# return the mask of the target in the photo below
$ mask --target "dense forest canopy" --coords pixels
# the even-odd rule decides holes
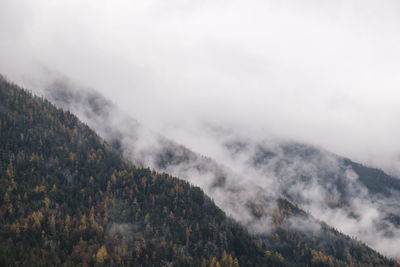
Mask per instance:
[[[396,262],[386,258],[361,243],[343,235],[324,225],[320,232],[309,235],[291,230],[283,221],[292,214],[307,218],[307,214],[286,200],[281,199],[274,215],[275,231],[269,235],[256,236],[225,215],[201,189],[179,179],[144,168],[138,168],[124,158],[106,142],[70,112],[57,108],[48,101],[38,97],[0,78],[0,226],[0,264],[4,266],[53,265],[71,266],[76,264],[84,266],[134,265],[151,266],[169,265],[194,266],[348,266],[398,266]],[[253,212],[258,212],[256,204]]]
[[[1,214],[0,243],[0,262],[4,265],[66,265],[78,264],[87,265],[99,264],[114,265],[166,265],[170,263],[188,265],[214,265],[218,263],[233,266],[273,263],[283,264],[284,260],[275,255],[267,256],[259,243],[240,226],[229,218],[198,188],[178,179],[143,168],[136,168],[125,160],[90,129],[71,114],[55,107],[45,99],[34,97],[28,92],[2,79],[0,83],[0,175]]]

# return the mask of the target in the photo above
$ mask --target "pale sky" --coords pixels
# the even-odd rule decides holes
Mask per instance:
[[[15,81],[33,89],[49,82],[57,75],[62,75],[85,87],[89,87],[99,91],[143,124],[195,148],[196,139],[189,136],[205,123],[235,129],[249,135],[274,135],[319,145],[335,153],[389,170],[396,170],[400,156],[400,74],[400,1],[347,0],[306,1],[286,0],[212,0],[195,1],[183,0],[110,1],[102,0],[0,0],[0,73]]]

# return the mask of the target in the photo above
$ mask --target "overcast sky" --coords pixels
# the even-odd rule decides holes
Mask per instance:
[[[195,147],[195,140],[185,137],[197,131],[199,125],[207,123],[243,131],[248,135],[271,134],[319,145],[333,152],[387,169],[396,168],[400,153],[400,1],[342,0],[321,1],[227,0],[147,0],[143,1],[127,0],[108,1],[104,0],[0,0],[0,72],[10,79],[34,89],[51,80],[54,73],[68,77],[81,86],[95,88],[145,125]]]

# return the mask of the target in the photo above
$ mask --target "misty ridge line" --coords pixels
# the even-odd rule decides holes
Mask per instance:
[[[378,167],[393,175],[399,176],[399,150],[398,104],[400,80],[396,71],[399,67],[400,55],[397,45],[400,39],[399,31],[398,0],[387,0],[384,4],[375,0],[320,1],[308,0],[301,2],[295,0],[205,1],[197,2],[182,0],[140,2],[121,0],[97,3],[91,0],[73,1],[51,1],[3,0],[0,4],[0,33],[4,40],[0,44],[0,71],[15,81],[22,81],[27,85],[37,79],[44,79],[41,70],[46,66],[53,71],[63,73],[82,84],[94,87],[149,127],[160,124],[174,134],[172,124],[200,120],[211,121],[215,124],[234,124],[237,128],[268,129],[277,136],[314,144],[368,165]],[[141,99],[132,106],[132,99]],[[149,109],[152,104],[158,109]]]
[[[353,170],[352,162],[320,149],[294,142],[285,142],[273,140],[264,141],[252,140],[222,131],[212,131],[207,133],[212,140],[218,139],[218,148],[226,154],[216,162],[210,158],[201,156],[180,145],[146,129],[136,121],[125,115],[109,101],[94,91],[87,91],[73,85],[70,81],[63,79],[51,82],[43,94],[58,105],[78,115],[125,156],[136,164],[172,174],[201,187],[225,212],[257,234],[267,235],[273,231],[273,218],[278,207],[277,202],[280,198],[286,198],[308,212],[311,217],[292,216],[286,219],[287,227],[306,233],[318,233],[322,227],[314,218],[325,222],[348,235],[355,237],[388,256],[396,257],[400,234],[399,227],[391,219],[395,220],[400,208],[396,200],[400,195],[400,186],[386,198],[380,192],[371,195],[365,185],[359,182],[358,174]],[[353,165],[362,169],[362,165]]]
[[[271,235],[280,230],[298,234],[310,240],[317,238],[317,247],[329,247],[324,237],[335,237],[330,227],[364,242],[386,256],[398,258],[400,243],[400,134],[399,119],[400,79],[397,71],[400,67],[399,1],[395,0],[379,1],[294,0],[206,1],[194,2],[189,0],[153,1],[96,1],[2,0],[0,4],[0,73],[49,99],[57,105],[76,114],[125,157],[136,165],[150,168],[176,176],[200,187],[229,215],[269,244],[275,243]],[[129,230],[124,226],[115,226],[115,232]]]

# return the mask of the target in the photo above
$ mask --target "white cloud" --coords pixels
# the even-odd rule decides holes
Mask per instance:
[[[397,1],[301,1],[196,1],[93,1],[5,0],[1,3],[0,33],[2,37],[0,43],[0,71],[11,78],[31,86],[43,67],[68,76],[76,81],[99,90],[140,120],[159,130],[171,130],[169,125],[184,124],[194,120],[245,127],[266,129],[274,134],[316,143],[336,152],[389,169],[393,167],[390,163],[397,157],[400,145],[397,141],[400,122],[398,118],[400,93],[400,77],[396,72],[400,66],[400,53],[397,46],[400,37]]]
[[[211,0],[196,1],[180,0],[118,1],[92,0],[75,1],[27,0],[1,0],[0,5],[0,73],[31,88],[39,88],[53,78],[51,72],[60,73],[85,86],[95,88],[140,122],[171,138],[237,169],[239,173],[249,172],[242,163],[235,165],[225,157],[206,127],[232,128],[251,139],[269,134],[320,145],[336,153],[399,173],[400,97],[400,51],[398,47],[400,39],[400,4],[396,1],[355,0],[301,1],[254,0],[242,1]],[[366,213],[366,222],[370,223],[375,215]],[[324,215],[341,219],[340,213]],[[355,222],[348,218],[350,233]],[[313,193],[318,197],[319,188],[315,187]]]

